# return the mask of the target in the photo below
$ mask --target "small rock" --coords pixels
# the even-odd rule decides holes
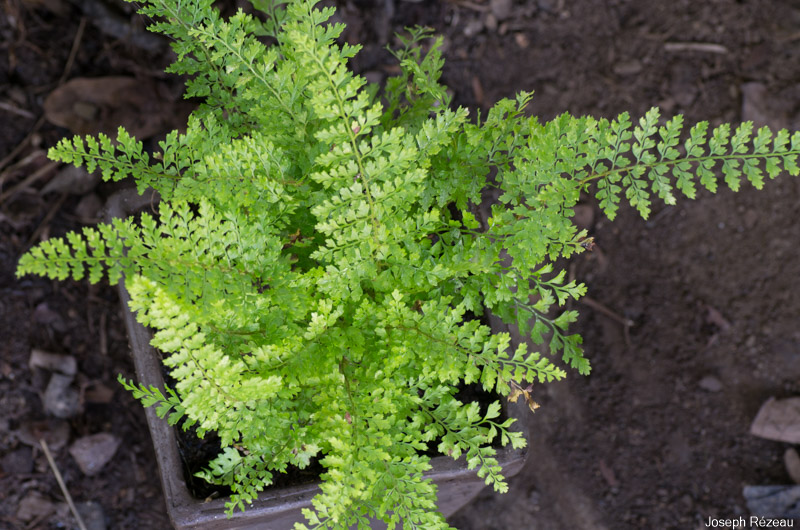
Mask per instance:
[[[641,62],[635,59],[631,59],[633,60],[621,61],[614,65],[613,70],[617,75],[624,76],[629,76],[637,74],[643,69]]]
[[[57,373],[53,373],[44,394],[44,407],[46,411],[55,417],[65,419],[73,417],[77,415],[81,412],[81,406],[80,397],[78,391],[71,386],[73,376]]]
[[[788,448],[784,454],[784,462],[788,473],[790,477],[796,484],[800,484],[800,456],[795,448]]]
[[[800,517],[800,486],[744,486],[743,492],[748,508],[752,515],[768,518],[784,518],[788,519]]]
[[[76,508],[82,519],[87,530],[106,530],[105,514],[101,504],[91,501],[86,502],[77,503]]]
[[[38,492],[33,490],[28,492],[20,502],[17,509],[16,516],[19,519],[26,522],[38,518],[42,519],[55,511],[55,505],[50,501]]]
[[[77,363],[73,356],[57,354],[48,352],[35,348],[30,351],[29,365],[30,369],[41,368],[51,371],[58,372],[65,375],[74,376],[77,372]]]
[[[84,196],[75,207],[74,212],[75,215],[83,219],[89,220],[97,218],[100,211],[103,206],[103,202],[98,195],[94,193],[91,193]]]
[[[515,33],[514,36],[515,41],[518,47],[522,49],[527,49],[530,44],[528,37],[523,33]]]
[[[537,0],[537,4],[538,8],[545,12],[549,13],[555,11],[558,7],[559,2],[556,0]]]
[[[497,18],[491,13],[486,15],[484,23],[487,30],[494,32],[497,30],[499,24]]]
[[[699,387],[709,392],[718,392],[722,390],[723,386],[722,382],[717,378],[709,375],[702,378],[699,383]]]
[[[109,433],[100,433],[83,437],[78,439],[70,446],[69,451],[71,455],[75,460],[83,473],[88,476],[94,475],[100,472],[102,469],[111,459],[120,445],[120,440]]]
[[[768,439],[798,444],[800,440],[800,396],[779,400],[771,398],[762,405],[750,428],[750,434]]]
[[[0,462],[0,467],[5,473],[12,474],[26,474],[32,472],[34,464],[32,456],[32,448],[25,446],[23,446],[3,456]]]
[[[52,192],[64,192],[76,195],[82,195],[94,189],[100,181],[101,177],[99,173],[88,173],[85,169],[70,165],[59,171],[53,179],[42,189],[41,193],[44,194]]]
[[[474,19],[467,23],[463,30],[464,35],[469,38],[474,36],[478,34],[483,30],[484,26],[483,20],[479,19]]]
[[[512,10],[513,4],[512,0],[490,0],[490,9],[491,13],[498,21],[502,21],[510,17]]]

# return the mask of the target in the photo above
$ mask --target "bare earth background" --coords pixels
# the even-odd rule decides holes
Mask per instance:
[[[593,375],[535,389],[542,408],[525,418],[533,434],[528,464],[503,497],[487,491],[451,520],[459,529],[702,528],[706,518],[748,515],[741,491],[744,484],[789,484],[781,458],[787,445],[750,437],[747,427],[765,398],[797,395],[800,388],[800,297],[796,296],[800,266],[800,182],[781,176],[758,193],[747,185],[738,195],[726,190],[669,208],[657,207],[647,222],[625,208],[613,224],[601,218],[588,197],[578,219],[597,240],[597,249],[568,264],[575,277],[587,284],[594,306],[576,305]],[[46,436],[73,498],[113,529],[168,528],[143,412],[115,381],[117,372],[130,376],[131,367],[116,294],[110,287],[13,276],[17,259],[31,244],[92,222],[114,185],[65,179],[42,154],[70,129],[115,127],[120,121],[145,128],[155,138],[180,125],[188,109],[177,100],[181,83],[160,73],[169,61],[167,43],[129,35],[143,24],[128,5],[116,0],[3,0],[0,21],[0,528],[75,528],[36,437]],[[800,128],[800,9],[791,1],[590,0],[379,2],[340,2],[339,18],[349,24],[345,39],[366,44],[352,67],[378,81],[393,73],[393,62],[382,48],[403,25],[426,24],[447,37],[444,82],[452,89],[456,103],[476,110],[523,89],[537,91],[530,110],[545,120],[564,112],[612,117],[625,110],[637,117],[656,104],[667,114],[684,113],[688,121],[709,120],[712,124],[749,119],[779,127]],[[33,348],[75,357],[78,369],[71,388],[78,392],[77,410],[61,421],[45,411],[43,397],[52,372],[28,366]],[[47,97],[71,78],[135,77],[137,85],[113,101],[95,99],[88,108],[66,98],[47,111],[64,119],[60,127],[41,119]],[[120,444],[100,473],[86,477],[68,450],[79,437],[108,432]],[[597,303],[634,324],[628,327],[597,309]],[[106,80],[77,96],[101,93]]]

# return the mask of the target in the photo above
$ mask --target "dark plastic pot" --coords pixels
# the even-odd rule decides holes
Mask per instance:
[[[175,431],[165,420],[158,417],[152,406],[146,410],[146,417],[154,446],[167,509],[173,525],[177,530],[190,529],[262,529],[278,530],[292,528],[295,522],[303,522],[302,509],[311,507],[311,500],[319,491],[317,484],[280,488],[271,488],[263,492],[245,512],[235,511],[232,518],[227,518],[224,506],[227,499],[220,498],[206,502],[191,495],[185,482]],[[467,470],[465,458],[457,460],[442,456],[431,459],[433,469],[426,474],[438,487],[438,507],[445,516],[450,516],[475,497],[484,486],[483,480],[477,477],[475,471]],[[134,315],[128,308],[129,296],[121,281],[119,289],[138,382],[148,386],[153,385],[163,390],[161,356],[150,344],[152,333],[136,321]],[[151,191],[140,197],[134,190],[125,190],[112,196],[107,203],[106,220],[116,217],[126,218],[158,200]],[[508,478],[518,473],[523,466],[525,451],[505,449],[498,452],[498,461],[502,465],[504,476]]]

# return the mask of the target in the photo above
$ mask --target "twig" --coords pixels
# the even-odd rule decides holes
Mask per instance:
[[[16,114],[29,119],[33,119],[37,117],[32,113],[26,110],[18,108],[14,106],[4,102],[0,102],[0,109],[11,113]]]
[[[68,196],[68,193],[64,192],[61,196],[51,208],[48,213],[38,226],[24,247],[27,251],[34,243],[46,226],[55,215]]]
[[[476,4],[467,0],[458,0],[451,2],[456,5],[462,7],[475,11],[482,12],[486,12],[490,10],[490,6],[484,5]]]
[[[61,86],[66,80],[72,67],[80,45],[86,24],[86,17],[82,17],[75,35],[70,53],[61,76],[58,82],[58,86]]]
[[[45,116],[43,115],[39,117],[39,118],[23,141],[18,144],[11,153],[10,153],[0,161],[0,171],[13,160],[29,143],[34,134],[36,134],[43,124],[45,120]]]
[[[81,517],[76,508],[63,480],[45,440],[40,438],[40,443],[61,490],[71,510],[77,521],[80,530],[87,530],[85,525]]]
[[[711,43],[681,42],[668,42],[664,44],[664,50],[668,52],[675,52],[694,51],[711,53],[724,54],[730,53],[729,52],[728,48],[722,45]]]
[[[28,186],[54,169],[60,164],[57,162],[49,162],[27,177],[26,179],[0,194],[0,204],[11,195]]]
[[[635,323],[631,320],[621,316],[599,302],[587,296],[583,296],[580,300],[582,303],[600,312],[618,322],[627,328],[632,327]]]
[[[61,86],[65,81],[73,65],[85,29],[86,21],[84,16],[81,20],[77,31],[65,67],[59,80],[57,86]],[[43,113],[36,122],[26,137],[5,157],[0,162],[0,170],[10,163],[28,145],[30,140],[38,131],[44,123],[46,118]],[[1,202],[3,197],[0,197]]]

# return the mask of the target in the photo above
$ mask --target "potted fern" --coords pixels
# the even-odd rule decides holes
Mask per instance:
[[[224,21],[205,0],[148,0],[140,12],[157,20],[150,28],[171,37],[178,58],[169,71],[190,75],[186,96],[203,98],[183,134],[171,133],[152,156],[121,128],[115,141],[101,135],[62,141],[50,151],[51,158],[101,171],[105,179],[134,178],[140,194],[151,188],[161,196],[157,216],[127,217],[42,243],[22,258],[17,272],[124,282],[137,321],[156,331],[149,342],[162,353],[176,385],[164,391],[147,381],[122,383],[171,423],[219,433],[223,449],[202,476],[234,491],[225,504],[229,515],[246,506],[290,464],[302,468],[318,457],[325,470],[319,490],[294,490],[291,499],[312,527],[369,527],[370,518],[411,527],[446,528],[430,474],[430,447],[448,459],[460,459],[499,492],[505,490],[502,462],[519,463],[492,445],[522,449],[525,439],[502,414],[499,400],[485,407],[456,397],[462,385],[475,383],[511,401],[523,398],[533,410],[532,383],[561,379],[567,374],[550,357],[585,375],[590,368],[580,349],[581,338],[567,330],[578,314],[563,307],[586,291],[553,264],[591,247],[591,239],[570,220],[581,193],[592,193],[612,220],[623,197],[646,218],[653,197],[674,204],[676,190],[693,198],[698,184],[715,192],[719,168],[727,185],[736,191],[744,177],[757,187],[784,170],[796,176],[800,134],[741,126],[694,124],[685,135],[681,115],[662,123],[655,108],[634,124],[626,113],[613,120],[564,115],[544,124],[524,113],[531,93],[498,102],[485,117],[471,122],[464,108],[453,109],[440,79],[440,40],[413,29],[395,52],[402,72],[380,89],[348,71],[347,62],[359,48],[335,43],[343,27],[327,24],[332,8],[316,9],[312,0],[253,3],[266,14],[263,21],[240,12]],[[508,334],[481,323],[486,310],[518,329],[548,353],[529,352],[527,342],[511,346]],[[499,188],[499,200],[486,220],[474,215],[486,186]]]

